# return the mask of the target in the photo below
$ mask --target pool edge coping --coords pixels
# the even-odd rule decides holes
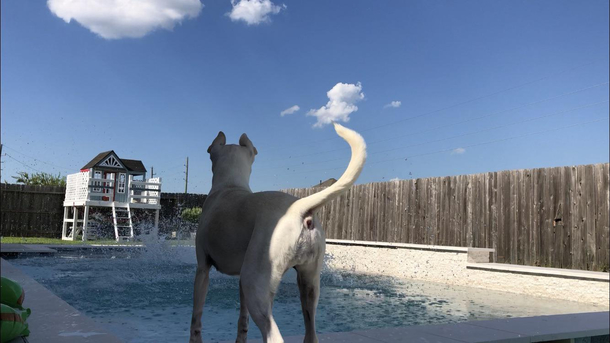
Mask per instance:
[[[323,333],[317,335],[321,342],[331,342],[338,339],[341,343],[356,341],[360,343],[401,342],[421,341],[443,343],[472,342],[505,342],[524,343],[554,341],[569,339],[606,336],[610,333],[610,312],[605,311],[552,315],[461,322],[457,323],[383,328],[345,332]],[[293,343],[302,342],[304,336],[284,336],[285,343]],[[253,343],[261,343],[260,339],[248,340]],[[230,343],[234,341],[223,341],[220,343]]]
[[[43,285],[3,258],[0,258],[1,275],[17,281],[24,288],[25,296],[24,307],[33,310],[27,321],[31,334],[26,338],[30,343],[41,342],[52,343],[56,342],[77,343],[120,343],[124,341],[106,329],[98,322],[76,309]],[[49,317],[56,321],[52,325],[48,324]],[[49,332],[51,328],[55,329],[53,333]],[[19,337],[13,341],[19,342]]]

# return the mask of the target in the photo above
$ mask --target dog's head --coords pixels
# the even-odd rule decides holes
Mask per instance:
[[[255,155],[257,155],[257,150],[245,133],[240,136],[239,145],[230,144],[226,145],[226,136],[221,130],[207,150],[210,155],[213,171],[217,165],[225,165],[238,168],[246,166],[250,167],[253,164]]]

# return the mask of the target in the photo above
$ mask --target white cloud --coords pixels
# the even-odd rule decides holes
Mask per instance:
[[[282,117],[286,115],[292,114],[301,109],[300,108],[298,105],[295,105],[282,111],[281,112],[280,114]]]
[[[318,119],[314,127],[321,127],[334,121],[339,121],[348,122],[350,114],[358,110],[358,107],[354,104],[365,98],[362,92],[362,86],[360,82],[356,84],[338,83],[330,90],[327,93],[329,100],[327,104],[318,109],[312,109],[306,114],[309,116],[314,116]]]
[[[233,7],[231,12],[227,14],[231,19],[233,21],[243,20],[249,25],[256,25],[267,22],[270,22],[270,15],[277,14],[284,8],[285,9],[287,5],[279,6],[275,5],[269,0],[238,0],[240,1],[231,0],[232,7]]]
[[[459,147],[461,148],[457,148],[453,150],[451,154],[464,154],[466,151],[466,149]]]
[[[384,108],[397,108],[401,106],[401,101],[393,101],[390,103],[385,105]]]
[[[139,38],[156,29],[161,28],[171,31],[175,25],[186,18],[196,18],[204,7],[200,0],[76,0],[48,0],[47,5],[51,12],[69,24],[73,19],[91,31],[106,39]]]
[[[391,179],[388,181],[392,182],[396,182],[400,181],[400,178],[396,177],[396,178]]]

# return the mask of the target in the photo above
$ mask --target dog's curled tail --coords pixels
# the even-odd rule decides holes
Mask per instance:
[[[337,134],[345,140],[350,145],[352,154],[348,167],[338,181],[329,187],[319,192],[304,198],[298,200],[291,206],[291,210],[298,211],[302,217],[309,212],[313,213],[316,210],[337,197],[341,194],[349,189],[357,179],[363,168],[366,158],[366,143],[360,134],[337,123],[333,122]]]

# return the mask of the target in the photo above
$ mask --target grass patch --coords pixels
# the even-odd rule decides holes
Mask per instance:
[[[117,242],[113,240],[94,240],[82,241],[80,238],[74,241],[51,238],[39,237],[2,237],[0,240],[1,243],[8,244],[35,244],[58,245],[80,245],[85,244],[92,245],[90,244],[101,245],[125,245],[142,244],[139,242]]]
[[[83,242],[79,237],[76,241],[39,237],[0,237],[0,243],[7,244],[34,244],[57,245],[84,245],[82,244],[91,245],[139,245],[144,244],[144,242],[136,241],[131,242],[127,241],[116,242],[115,240],[90,240]],[[172,246],[179,245],[194,246],[194,240],[168,240],[167,243]]]

